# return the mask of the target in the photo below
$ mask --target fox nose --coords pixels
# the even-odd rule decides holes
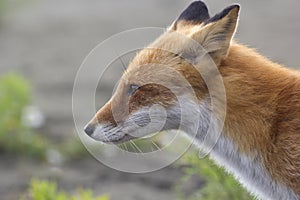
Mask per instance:
[[[93,133],[95,129],[95,125],[91,124],[89,124],[85,126],[84,130],[87,135],[91,136]]]

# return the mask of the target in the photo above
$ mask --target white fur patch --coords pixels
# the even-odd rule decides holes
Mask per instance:
[[[260,199],[268,199],[272,200],[276,199],[285,200],[295,200],[300,199],[300,197],[297,195],[290,189],[284,185],[275,181],[273,181],[263,164],[261,157],[257,151],[255,156],[251,157],[247,155],[238,153],[233,141],[228,138],[224,137],[222,133],[211,152],[208,152],[210,157],[218,164],[222,166],[229,172],[233,174],[238,181],[252,193],[252,194]],[[208,107],[203,102],[199,106],[201,114],[201,119],[199,123],[199,129],[196,138],[196,145],[202,149],[210,149],[205,147],[199,145],[203,142],[206,132],[204,132],[208,125],[211,116],[211,112]],[[184,130],[187,134],[189,137],[189,129]],[[191,119],[191,123],[194,123]],[[216,127],[215,130],[219,130]],[[191,135],[190,138],[194,138]],[[214,135],[218,135],[217,133]]]
[[[125,136],[124,132],[121,131],[119,127],[115,127],[111,125],[105,124],[97,124],[93,134],[91,136],[93,139],[104,142],[116,141],[124,137]]]

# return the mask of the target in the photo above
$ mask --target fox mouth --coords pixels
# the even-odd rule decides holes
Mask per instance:
[[[88,134],[92,139],[108,144],[120,144],[136,138],[128,133],[123,132],[120,127],[116,127],[111,125],[99,125],[97,126],[92,128],[92,130],[90,134]],[[85,131],[89,133],[88,129],[90,128],[85,128]]]
[[[128,134],[126,134],[122,137],[117,139],[107,140],[105,140],[101,141],[107,144],[119,144],[129,141],[133,139],[136,139],[136,137],[134,137]]]

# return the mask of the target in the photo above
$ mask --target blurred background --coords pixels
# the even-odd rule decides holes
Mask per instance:
[[[130,174],[118,172],[103,165],[88,154],[79,140],[74,125],[72,114],[72,89],[76,73],[87,54],[98,44],[112,35],[128,29],[140,27],[167,27],[191,1],[185,0],[153,0],[149,1],[133,0],[114,1],[104,0],[25,0],[0,0],[0,195],[2,200],[19,199],[59,199],[138,200],[207,199],[251,199],[250,195],[246,192],[228,175],[207,160],[199,160],[193,150],[176,163],[159,171],[145,174]],[[300,43],[299,36],[300,2],[295,0],[252,1],[206,0],[212,15],[220,11],[231,3],[240,3],[242,7],[240,21],[236,40],[251,47],[256,48],[259,52],[273,60],[292,68],[300,67]],[[82,123],[94,114],[85,112],[85,96],[93,86],[87,82],[85,91],[82,91]],[[101,107],[112,93],[108,89],[100,92],[96,106]],[[107,79],[105,84],[112,87],[114,83]]]

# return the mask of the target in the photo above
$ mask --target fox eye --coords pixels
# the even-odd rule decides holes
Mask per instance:
[[[130,84],[128,90],[128,95],[130,96],[134,94],[139,88],[139,86],[135,84]]]

